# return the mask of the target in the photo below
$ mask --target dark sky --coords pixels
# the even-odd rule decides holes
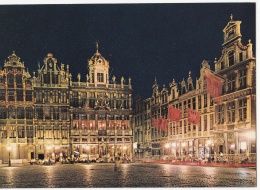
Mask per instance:
[[[230,20],[230,14],[234,15],[233,20],[241,20],[242,42],[245,46],[250,38],[255,51],[256,20],[255,15],[255,3],[190,3],[180,4],[175,3],[171,4],[110,4],[60,5],[0,5],[0,65],[3,66],[4,61],[14,50],[31,72],[37,70],[37,62],[40,61],[43,65],[43,58],[51,51],[59,63],[69,64],[75,82],[78,72],[83,76],[87,75],[87,61],[95,52],[95,42],[99,41],[99,51],[110,63],[110,77],[116,75],[118,83],[123,75],[126,78],[131,77],[135,95],[139,95],[146,99],[152,95],[152,86],[156,77],[160,90],[164,84],[168,87],[174,78],[176,82],[181,82],[183,77],[187,81],[189,70],[194,81],[198,77],[201,64],[204,59],[210,61],[211,69],[215,70],[213,63],[215,57],[220,58],[223,40],[223,29]],[[85,82],[85,77],[81,78]]]

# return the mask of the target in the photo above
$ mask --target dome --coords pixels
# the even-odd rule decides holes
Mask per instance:
[[[96,43],[96,49],[97,47],[96,51],[97,52],[93,55],[89,61],[89,64],[96,65],[102,65],[106,66],[108,65],[107,61],[98,51],[98,43]]]
[[[48,58],[52,58],[53,56],[53,54],[52,53],[48,53],[47,56]]]

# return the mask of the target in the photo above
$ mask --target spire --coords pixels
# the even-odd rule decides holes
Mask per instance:
[[[230,18],[232,22],[233,19],[233,15],[231,13]]]
[[[96,53],[98,53],[98,48],[99,48],[98,44],[98,40],[96,43]]]

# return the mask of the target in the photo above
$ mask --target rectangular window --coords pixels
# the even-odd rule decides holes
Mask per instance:
[[[72,96],[71,105],[71,106],[75,107],[79,107],[79,101],[78,92],[73,92]]]
[[[8,101],[14,101],[14,91],[8,91]]]
[[[24,119],[25,117],[24,108],[22,107],[18,107],[17,110],[17,119]]]
[[[18,90],[16,91],[17,95],[17,101],[23,101],[23,90]]]
[[[233,92],[235,89],[235,76],[236,78],[235,74],[232,74],[228,76],[228,82],[227,80],[228,86],[228,92]]]
[[[54,91],[52,95],[54,96],[52,96],[53,98],[53,103],[58,103],[58,91]]]
[[[10,126],[11,130],[11,133],[10,138],[16,138],[16,134],[17,134],[16,130],[16,126]]]
[[[37,126],[37,135],[38,139],[43,139],[44,137],[44,130],[43,126]]]
[[[184,120],[184,134],[186,134],[187,133],[186,128],[187,130],[186,120]]]
[[[0,90],[0,100],[5,101],[5,90]]]
[[[49,103],[50,101],[50,92],[49,91],[45,91],[44,97],[45,103]]]
[[[225,67],[225,65],[223,61],[221,62],[221,66],[220,70],[223,70]]]
[[[239,55],[239,62],[243,61],[243,52],[240,52]]]
[[[51,126],[45,126],[45,132],[44,137],[47,138],[52,138],[53,136],[53,131]]]
[[[192,98],[192,109],[196,110],[196,98],[194,98],[196,97]]]
[[[201,109],[201,95],[199,95],[198,98],[198,109]]]
[[[228,123],[234,123],[235,121],[235,106],[234,102],[229,102],[227,105],[228,110],[227,108]]]
[[[54,134],[53,138],[54,136],[54,139],[57,139],[61,138],[60,131],[60,130],[59,126],[54,126],[53,134],[54,132],[53,136]]]
[[[32,91],[26,91],[26,101],[32,101]]]
[[[234,51],[232,51],[228,53],[229,67],[234,65]]]
[[[67,108],[65,107],[66,108],[61,108],[61,119],[63,120],[67,120]]]
[[[25,136],[24,126],[19,126],[18,129],[18,138],[24,138]]]
[[[204,131],[207,131],[207,115],[204,115]]]
[[[240,99],[239,102],[239,121],[245,121],[247,118],[247,100],[245,97],[244,99]]]
[[[61,92],[61,103],[66,103],[67,97],[66,96],[66,92]]]
[[[68,132],[67,127],[62,127],[61,134],[62,132],[61,136],[62,134],[62,139],[67,139],[68,136]]]
[[[196,131],[196,125],[193,125],[193,131]]]
[[[218,114],[217,112],[218,116],[218,124],[224,124],[224,105],[222,104],[223,105],[219,105],[218,108]]]
[[[104,82],[104,73],[97,73],[97,81],[100,82]]]
[[[178,129],[178,134],[182,134],[182,121],[180,121],[180,126],[178,127],[179,131]]]
[[[39,119],[43,119],[43,108],[36,108],[36,112],[38,120]]]
[[[208,107],[207,106],[207,94],[204,94],[204,108]]]
[[[173,126],[172,131],[173,132],[172,135],[176,135],[175,130],[175,126]]]
[[[214,121],[213,118],[213,114],[210,114],[210,130],[213,130]]]
[[[7,113],[6,107],[2,106],[0,108],[0,119],[6,119],[7,117],[6,111]]]
[[[53,118],[54,120],[58,120],[59,118],[59,110],[56,106],[54,109],[53,107]]]
[[[246,87],[246,69],[242,69],[240,70],[239,71],[239,85],[240,89],[242,89]]]
[[[43,99],[42,94],[42,92],[38,91],[37,93],[36,91],[36,102],[38,103],[42,102],[42,97]]]
[[[33,108],[31,107],[26,107],[26,119],[33,119]]]
[[[33,126],[27,126],[27,138],[33,138]]]

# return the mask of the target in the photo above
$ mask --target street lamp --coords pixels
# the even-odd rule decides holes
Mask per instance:
[[[7,146],[8,154],[8,166],[11,166],[11,162],[10,157],[11,146],[9,145]]]

